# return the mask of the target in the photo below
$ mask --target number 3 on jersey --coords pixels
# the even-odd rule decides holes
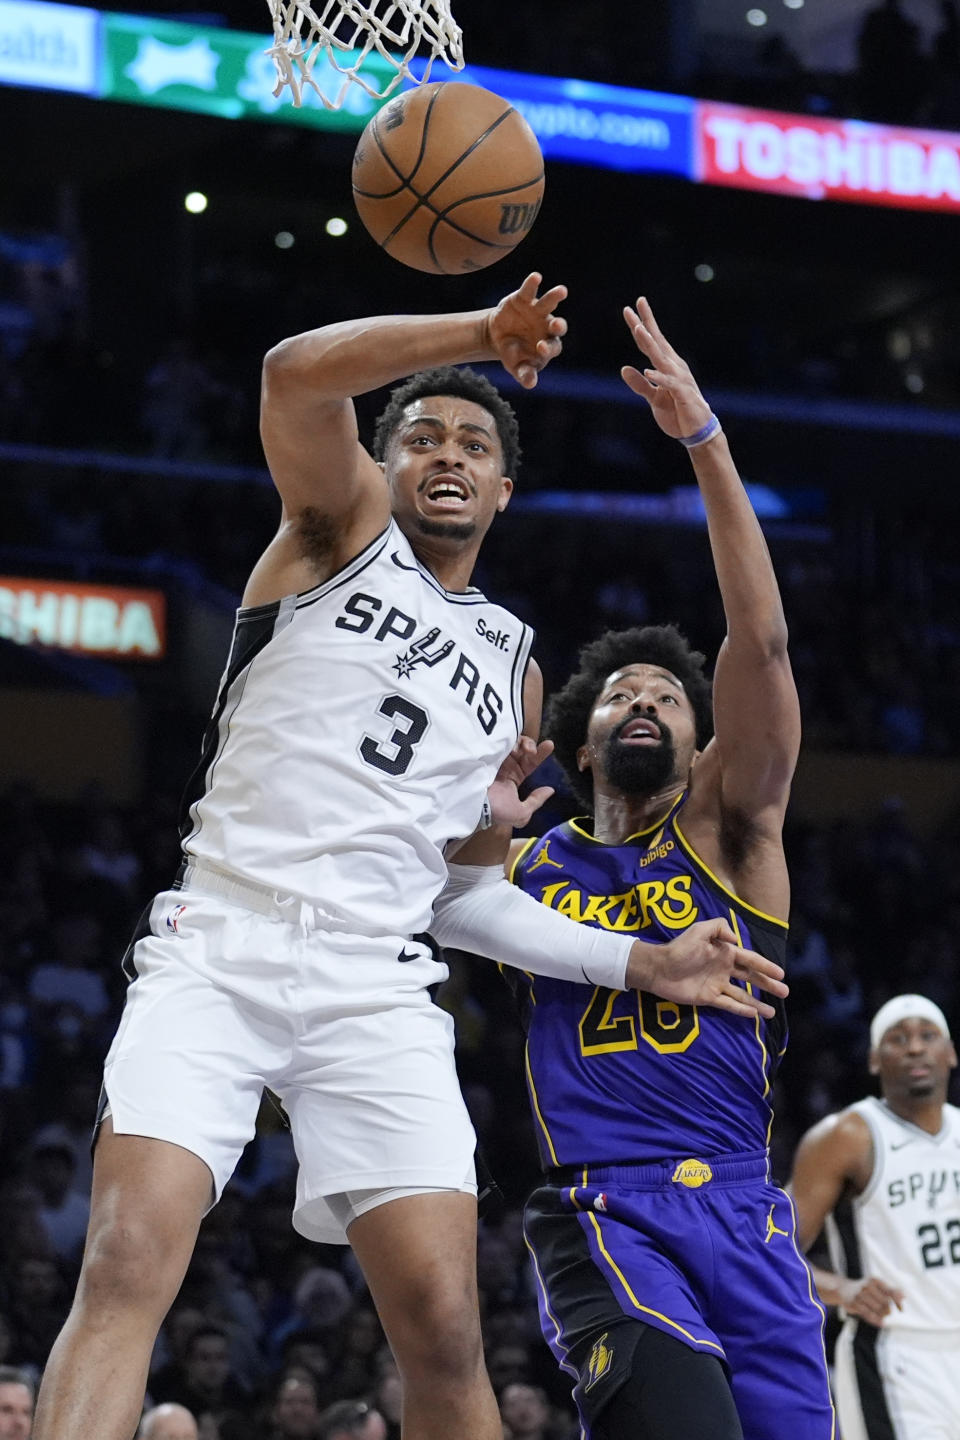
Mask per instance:
[[[390,694],[381,701],[377,713],[394,722],[394,728],[386,739],[377,740],[365,734],[358,749],[364,761],[392,777],[396,777],[405,773],[413,759],[415,747],[423,738],[429,726],[429,718],[426,712],[402,695]]]

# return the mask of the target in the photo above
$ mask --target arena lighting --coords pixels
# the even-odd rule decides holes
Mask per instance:
[[[295,237],[291,232],[284,230],[280,230],[274,237],[274,243],[276,247],[282,250],[287,250],[293,247],[295,243]]]
[[[162,591],[132,587],[76,582],[64,579],[45,579],[0,575],[0,637],[24,645],[37,645],[100,657],[139,660],[160,660],[166,654],[166,598]]]
[[[749,25],[756,27],[761,27],[767,24],[768,18],[766,12],[758,8],[752,8],[746,12],[746,20]]]
[[[783,0],[784,6],[789,9],[796,10],[803,8],[805,0]]]
[[[694,267],[694,275],[697,280],[702,283],[710,283],[715,277],[715,272],[713,267],[707,263],[700,263]]]
[[[504,95],[532,126],[545,158],[633,173],[652,172],[701,183],[823,200],[960,214],[960,133],[892,126],[834,117],[792,114],[575,79],[467,66],[460,79]],[[360,133],[381,103],[356,86],[342,109],[333,113],[306,97],[299,110],[274,96],[275,74],[263,35],[39,0],[0,0],[0,84],[73,92],[95,98],[190,111],[234,121],[243,119]],[[787,8],[799,9],[804,0],[783,0]],[[393,73],[388,61],[376,55],[376,64]],[[768,9],[750,12],[767,22]]]
[[[343,218],[337,217],[332,217],[325,223],[325,230],[328,235],[335,237],[341,237],[347,232],[348,228],[347,222]]]
[[[184,198],[184,206],[187,211],[192,214],[199,214],[204,212],[208,206],[208,198],[203,192],[197,191],[191,191]]]

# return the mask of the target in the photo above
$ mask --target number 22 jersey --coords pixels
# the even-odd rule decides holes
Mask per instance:
[[[410,935],[428,929],[434,901],[447,877],[443,849],[449,840],[471,834],[480,818],[486,791],[522,727],[522,689],[533,635],[527,626],[478,592],[448,593],[419,561],[395,521],[337,574],[306,592],[238,611],[233,641],[199,766],[188,787],[181,830],[185,856],[278,892],[298,896],[359,933]]]
[[[543,1167],[625,1164],[762,1151],[767,1147],[772,1119],[771,1086],[786,1044],[786,1020],[781,1000],[772,1021],[733,1016],[716,1010],[675,1004],[641,992],[620,992],[508,970],[527,1033],[527,1080]],[[594,840],[584,821],[570,821],[527,843],[512,868],[511,879],[532,896],[575,921],[662,944],[696,921],[722,916],[743,945],[783,964],[787,925],[752,908],[725,888],[688,845],[680,825],[686,791],[665,821],[614,846]]]

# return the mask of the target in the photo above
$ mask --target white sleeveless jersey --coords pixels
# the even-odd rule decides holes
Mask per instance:
[[[943,1108],[943,1125],[935,1136],[898,1117],[884,1102],[872,1096],[849,1107],[869,1125],[873,1143],[875,1165],[864,1193],[840,1204],[826,1224],[833,1268],[852,1277],[876,1277],[903,1291],[903,1310],[892,1309],[884,1322],[883,1331],[914,1332],[960,1330],[960,1109],[946,1103]]]
[[[361,933],[412,934],[426,930],[446,874],[443,850],[449,840],[470,835],[479,822],[487,788],[522,728],[522,687],[533,635],[527,626],[475,590],[449,594],[421,564],[394,521],[367,548],[333,577],[303,594],[238,611],[232,646],[198,768],[186,795],[181,833],[185,855],[280,893],[296,895]]]

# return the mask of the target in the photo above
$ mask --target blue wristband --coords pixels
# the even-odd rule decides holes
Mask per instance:
[[[691,449],[703,444],[721,432],[721,423],[715,414],[711,413],[710,418],[702,428],[690,436],[686,437],[679,437],[680,442],[686,449]]]

